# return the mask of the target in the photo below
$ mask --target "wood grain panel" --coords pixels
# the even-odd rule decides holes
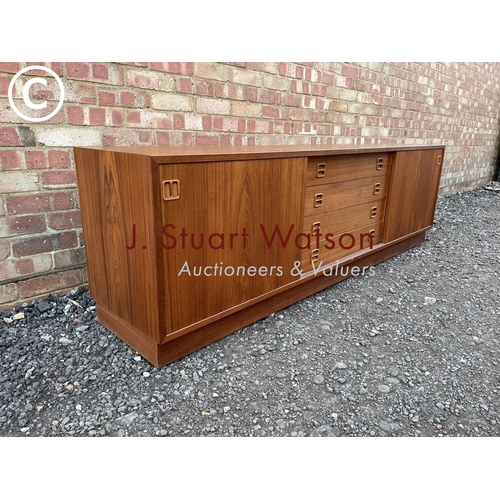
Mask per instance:
[[[306,185],[308,186],[325,184],[385,175],[389,175],[390,171],[392,154],[388,153],[373,154],[341,155],[309,158],[307,170]]]
[[[360,252],[372,251],[370,246],[378,245],[382,240],[383,223],[379,222],[360,228],[354,229],[337,234],[328,241],[323,239],[320,243],[319,248],[314,247],[310,249],[303,250],[301,258],[301,269],[305,271],[312,269],[312,261],[314,260],[316,267],[320,264],[325,265],[331,263],[348,255]],[[371,231],[372,239],[369,237]]]
[[[159,147],[155,146],[143,146],[92,148],[108,151],[148,156],[158,163],[185,163],[215,161],[228,161],[258,159],[270,159],[340,155],[356,155],[366,153],[382,153],[386,152],[420,150],[430,148],[435,150],[436,145],[417,145],[397,144],[390,146],[381,144],[371,145],[340,144],[330,145],[299,145],[270,145],[248,146],[180,146]]]
[[[342,208],[304,218],[303,233],[312,235],[312,240],[316,239],[317,230],[318,226],[321,234],[320,240],[322,241],[327,233],[339,234],[353,229],[362,227],[382,221],[384,218],[386,199],[382,199],[371,202],[350,207]]]
[[[443,160],[444,150],[439,148],[432,150],[426,150],[396,153],[392,170],[388,198],[385,235],[384,240],[388,242],[432,226]]]
[[[157,281],[156,277],[155,240],[153,218],[150,161],[147,157],[75,148],[75,157],[90,286],[90,290],[98,305],[103,306],[151,338],[159,340]],[[135,248],[126,248],[134,245],[135,232]]]
[[[388,182],[388,176],[382,176],[350,181],[310,187],[306,188],[304,215],[309,216],[319,214],[324,212],[374,201],[381,199],[386,197]],[[318,197],[321,197],[321,203],[318,203]]]
[[[164,201],[161,206],[161,219],[165,227],[162,253],[166,310],[166,335],[193,323],[214,315],[278,288],[296,279],[290,273],[294,262],[300,260],[300,249],[294,244],[294,236],[302,229],[305,167],[305,158],[298,159],[221,162],[160,166],[160,180],[178,180],[180,187],[180,196],[178,200]],[[276,234],[273,241],[272,236],[277,229],[281,232],[283,243]]]

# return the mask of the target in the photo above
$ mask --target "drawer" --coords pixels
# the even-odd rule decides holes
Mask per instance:
[[[370,239],[372,238],[372,246],[376,245],[382,242],[383,226],[383,221],[357,229],[343,232],[321,242],[319,248],[303,249],[301,257],[301,270],[306,271],[312,269],[312,261],[318,267],[320,263],[324,266],[348,255],[363,251],[370,251]]]
[[[325,184],[385,175],[389,175],[392,161],[392,153],[387,153],[373,154],[360,154],[317,157],[309,158],[306,177],[306,186]]]
[[[306,190],[304,212],[305,217],[337,209],[375,201],[386,197],[388,185],[388,176],[376,177],[317,186],[307,187]]]
[[[328,233],[339,234],[355,228],[359,228],[380,222],[384,219],[386,200],[382,199],[371,202],[322,213],[304,218],[303,232],[307,234],[316,235],[318,231],[322,234],[321,239],[324,239],[324,235]]]

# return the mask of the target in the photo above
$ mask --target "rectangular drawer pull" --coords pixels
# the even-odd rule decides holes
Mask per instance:
[[[371,214],[370,218],[372,218],[372,219],[376,217],[377,213],[377,208],[375,205],[371,210]]]
[[[311,233],[312,235],[316,235],[320,233],[320,227],[321,223],[318,221],[319,222],[314,222],[312,225],[312,229]]]
[[[378,195],[380,192],[381,187],[381,183],[375,183],[374,186],[373,194],[376,195]]]
[[[315,261],[319,260],[319,249],[315,249],[311,251],[311,262],[317,262]]]
[[[317,178],[321,178],[325,176],[326,170],[326,164],[324,163],[319,163],[317,166],[317,172],[316,176]]]
[[[163,200],[166,201],[175,200],[180,198],[180,180],[163,180]]]
[[[383,168],[384,158],[379,158],[378,160],[376,169],[379,170],[381,170]]]
[[[321,207],[323,202],[323,193],[316,193],[314,199],[314,207],[317,208]]]

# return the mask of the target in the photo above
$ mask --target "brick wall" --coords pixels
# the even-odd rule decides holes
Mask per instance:
[[[361,144],[401,142],[411,144],[447,143],[440,194],[452,193],[482,185],[493,178],[498,168],[500,108],[500,63],[99,63],[0,63],[0,308],[86,283],[85,257],[72,146],[153,145],[203,145],[352,143]],[[63,107],[50,120],[34,123],[19,118],[9,106],[8,89],[14,73],[30,65],[43,65],[55,71],[64,83],[65,97]],[[48,109],[55,108],[58,99],[56,86],[33,86],[33,100],[48,100]],[[15,103],[22,109],[22,88],[29,77],[23,74],[14,87]]]

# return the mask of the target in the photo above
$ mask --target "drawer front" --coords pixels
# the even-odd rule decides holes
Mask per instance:
[[[310,186],[371,177],[377,177],[383,175],[389,175],[392,161],[392,153],[382,153],[380,154],[361,154],[318,157],[309,158],[306,177],[306,186]]]
[[[322,213],[312,216],[306,217],[304,221],[303,232],[315,236],[318,232],[322,235],[320,239],[324,239],[324,235],[328,233],[339,234],[350,230],[354,228],[359,228],[383,221],[384,217],[386,201],[383,199],[363,204]]]
[[[385,198],[388,186],[388,176],[383,176],[324,185],[308,187],[306,189],[304,213],[305,217],[337,209],[361,204],[371,202]]]
[[[335,235],[321,242],[319,248],[303,249],[301,259],[301,270],[306,271],[311,270],[313,261],[317,268],[322,261],[322,266],[330,264],[338,259],[357,252],[370,250],[370,240],[372,240],[371,246],[378,244],[382,241],[383,227],[383,223],[381,222]]]

